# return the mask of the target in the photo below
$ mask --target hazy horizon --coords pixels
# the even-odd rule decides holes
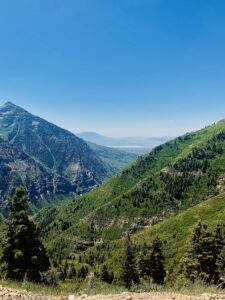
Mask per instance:
[[[125,123],[122,132],[121,128],[117,128],[112,126],[113,132],[102,127],[96,129],[85,127],[81,128],[77,127],[76,128],[70,124],[66,121],[62,120],[57,117],[53,118],[44,112],[42,114],[37,111],[32,110],[16,102],[17,101],[9,101],[16,105],[21,107],[34,115],[36,115],[46,120],[75,134],[79,134],[84,132],[95,133],[104,136],[114,138],[151,138],[164,137],[173,138],[184,134],[188,132],[199,130],[223,119],[223,118],[210,122],[212,123],[203,124],[203,123],[197,127],[191,127],[193,126],[188,127],[180,128],[176,131],[171,131],[167,127],[166,131],[161,128],[161,132],[158,130],[154,130],[156,124],[150,129],[145,129],[144,132],[135,127],[132,132],[130,126],[126,132],[127,127]],[[0,106],[4,105],[7,101],[0,102]],[[173,123],[172,121],[167,123]],[[63,115],[66,117],[66,114]]]

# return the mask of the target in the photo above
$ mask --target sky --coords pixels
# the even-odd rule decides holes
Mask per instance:
[[[225,0],[68,0],[0,0],[0,103],[10,101],[62,127],[74,132],[93,131],[110,136],[174,136],[204,127],[225,117]]]

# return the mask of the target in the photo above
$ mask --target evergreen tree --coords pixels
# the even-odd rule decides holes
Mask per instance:
[[[214,255],[216,262],[216,269],[215,273],[214,280],[215,283],[219,282],[220,278],[224,276],[225,266],[225,251],[224,253],[225,247],[225,226],[223,225],[218,224],[216,227],[215,232],[215,246]]]
[[[147,275],[151,277],[154,283],[159,284],[163,284],[166,273],[164,267],[164,258],[165,260],[162,250],[162,244],[161,240],[157,237],[153,242],[150,250],[147,255],[147,260],[146,262],[148,265],[146,272],[147,270]]]
[[[78,278],[85,279],[87,277],[88,273],[88,268],[85,266],[83,266],[79,269],[78,274]]]
[[[183,269],[185,276],[194,282],[198,277],[206,282],[210,282],[215,279],[216,269],[215,243],[215,239],[214,234],[210,232],[205,224],[199,223],[195,229],[191,241],[190,247],[186,256],[183,262]]]
[[[3,242],[2,253],[0,260],[1,262],[2,272],[8,279],[21,280],[25,277],[31,281],[40,281],[41,279],[40,273],[48,270],[50,263],[43,245],[39,239],[39,233],[35,224],[28,218],[27,209],[28,207],[27,200],[24,189],[21,187],[16,189],[16,193],[9,201],[10,216],[6,226],[5,238]]]
[[[125,239],[125,249],[122,262],[122,270],[121,277],[123,284],[124,282],[125,287],[130,288],[134,284],[138,284],[139,282],[139,276],[136,267],[136,252],[134,247],[130,239],[129,234]]]
[[[66,259],[63,269],[64,278],[67,278],[69,269],[69,266],[67,261]]]
[[[140,277],[145,278],[145,277],[149,277],[151,276],[150,265],[149,261],[150,261],[151,248],[145,243],[140,252],[138,264],[138,268],[140,276]]]
[[[217,260],[217,270],[218,278],[218,282],[221,288],[225,288],[225,246],[222,247],[224,248],[222,248]]]
[[[76,275],[76,270],[73,263],[72,263],[69,269],[68,274],[68,278],[71,279],[75,277]]]
[[[109,279],[109,275],[110,277],[108,269],[106,265],[103,265],[102,269],[101,270],[100,276],[101,280],[108,283]]]
[[[114,274],[113,272],[109,272],[109,271],[106,265],[103,265],[101,271],[100,276],[101,280],[107,283],[111,284],[113,282],[114,278]]]

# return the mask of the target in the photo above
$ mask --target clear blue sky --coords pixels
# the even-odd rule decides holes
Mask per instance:
[[[162,135],[177,135],[187,131],[199,128],[225,117],[225,0],[219,0],[59,0],[0,0],[0,102],[11,101],[38,115],[75,132],[89,130],[113,136]]]

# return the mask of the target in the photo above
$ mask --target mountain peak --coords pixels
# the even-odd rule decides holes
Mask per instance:
[[[18,111],[23,112],[27,112],[24,109],[9,101],[6,102],[2,105],[0,107],[0,112],[4,113],[9,112],[13,112],[17,111],[18,113]]]
[[[1,107],[15,107],[17,106],[13,103],[9,101],[5,102]]]

